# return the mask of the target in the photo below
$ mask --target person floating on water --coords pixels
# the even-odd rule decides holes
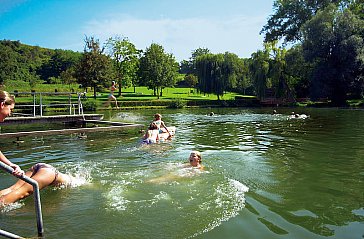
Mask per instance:
[[[117,88],[117,85],[115,81],[112,81],[112,84],[110,88],[110,94],[108,95],[108,99],[106,103],[105,104],[106,107],[110,106],[110,105],[112,101],[114,102],[117,109],[119,108],[118,105],[118,103],[116,97],[114,96],[114,92]]]
[[[0,122],[4,122],[5,118],[11,115],[12,110],[13,110],[15,105],[15,101],[14,96],[10,95],[8,92],[0,90]],[[15,176],[20,176],[24,174],[23,170],[17,165],[13,163],[5,157],[5,156],[0,150],[0,161],[6,164],[12,168],[14,169],[13,174]]]
[[[160,134],[161,133],[167,132],[169,136],[167,137],[169,138],[173,137],[172,136],[165,124],[161,119],[162,119],[162,118],[161,114],[158,113],[154,115],[154,121],[151,123],[155,123],[158,128]],[[164,129],[161,128],[163,127]]]
[[[27,176],[38,182],[39,188],[40,190],[48,186],[54,186],[71,185],[75,178],[67,174],[62,173],[52,166],[48,164],[42,163],[37,163],[30,168],[24,175]],[[13,203],[19,200],[27,197],[33,193],[33,186],[30,184],[20,179],[16,183],[9,187],[0,191],[0,207]]]

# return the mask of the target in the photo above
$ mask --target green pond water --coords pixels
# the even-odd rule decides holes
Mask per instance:
[[[25,137],[22,144],[13,144],[13,138],[1,141],[1,150],[10,159],[25,169],[37,162],[45,162],[79,178],[73,187],[60,189],[50,187],[41,191],[43,218],[46,238],[203,238],[242,238],[246,239],[267,238],[322,238],[359,239],[364,237],[364,111],[341,109],[279,109],[279,115],[271,115],[272,109],[250,109],[228,108],[224,109],[200,109],[160,110],[167,125],[177,127],[176,137],[172,141],[148,146],[140,146],[141,135],[138,131],[88,133],[86,139],[74,135]],[[0,210],[0,229],[31,238],[37,235],[33,196]],[[105,118],[117,121],[148,124],[156,111],[145,110],[141,111],[105,111]],[[202,151],[204,171],[184,167],[191,150]],[[0,171],[0,188],[6,188],[16,181],[14,177]],[[292,110],[310,116],[307,118],[289,118]],[[2,133],[17,128],[2,126]],[[210,111],[215,111],[215,116],[208,116]]]

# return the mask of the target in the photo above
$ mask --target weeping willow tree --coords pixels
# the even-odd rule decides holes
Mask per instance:
[[[266,90],[270,85],[270,82],[268,77],[269,69],[269,52],[266,50],[262,51],[260,50],[252,54],[250,65],[249,67],[250,69],[251,76],[256,93],[258,98],[260,99],[264,99]]]
[[[229,74],[229,67],[225,62],[223,54],[206,54],[199,56],[196,60],[196,70],[199,82],[198,87],[201,92],[209,94],[216,94],[219,101],[223,94],[226,89],[228,84]]]

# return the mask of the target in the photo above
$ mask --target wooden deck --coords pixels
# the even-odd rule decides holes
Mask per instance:
[[[0,123],[0,125],[23,124],[44,123],[62,123],[75,122],[85,120],[99,120],[103,119],[103,115],[101,114],[86,114],[82,115],[56,115],[50,116],[20,117],[10,117],[6,118],[4,122]]]
[[[58,122],[59,123],[75,123],[81,127],[75,128],[70,128],[50,130],[41,130],[20,132],[0,133],[0,139],[5,138],[14,137],[18,138],[21,137],[39,135],[53,135],[68,134],[77,133],[82,134],[90,132],[107,131],[120,131],[130,129],[140,129],[144,128],[144,125],[118,122],[106,121],[101,120],[104,116],[100,114],[89,114],[84,116],[80,115],[68,115],[28,117],[11,117],[6,119],[0,126],[5,125],[17,124],[52,123]],[[86,127],[88,123],[92,123],[94,127]],[[104,126],[97,126],[102,125]]]
[[[144,125],[136,124],[119,124],[121,125],[117,125],[98,127],[80,128],[64,129],[56,130],[34,131],[19,132],[9,133],[1,133],[0,135],[0,139],[5,138],[13,137],[17,138],[26,136],[43,135],[43,136],[48,135],[56,135],[67,134],[78,133],[80,134],[92,132],[107,131],[120,131],[128,129],[136,128],[137,129],[141,129],[145,126]]]

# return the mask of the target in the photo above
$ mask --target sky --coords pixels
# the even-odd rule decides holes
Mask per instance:
[[[258,34],[266,23],[268,18],[273,12],[273,0],[120,0],[0,0],[0,39],[19,41],[24,44],[54,49],[62,49],[83,52],[85,36],[97,38],[103,45],[109,37],[126,37],[139,49],[144,50],[153,43],[163,46],[166,53],[172,53],[179,62],[190,58],[193,51],[199,48],[208,48],[213,54],[228,52],[234,53],[240,57],[247,58],[254,52],[263,48],[263,35]]]

